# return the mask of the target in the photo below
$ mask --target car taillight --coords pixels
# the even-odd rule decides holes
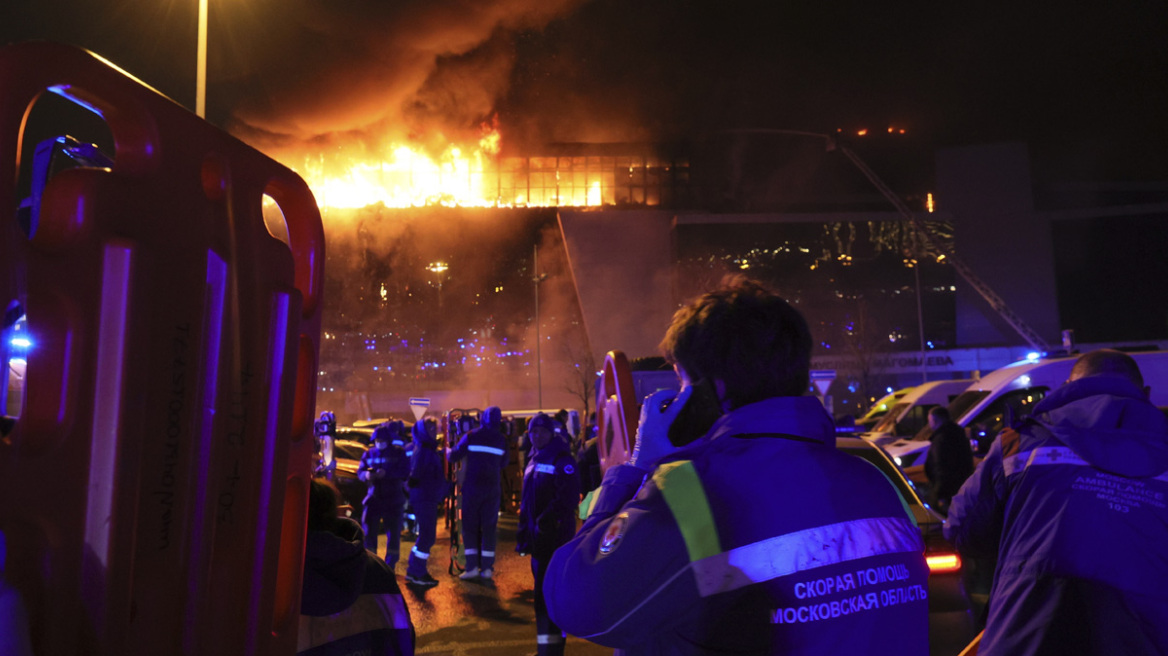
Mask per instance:
[[[933,554],[926,554],[926,561],[931,574],[945,573],[959,571],[961,568],[961,558],[955,553],[935,553]]]

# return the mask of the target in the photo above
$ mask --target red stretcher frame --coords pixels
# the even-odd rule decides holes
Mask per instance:
[[[23,124],[40,95],[54,92],[98,113],[110,128],[116,147],[112,169],[82,168],[60,171],[45,187],[38,226],[31,239],[10,216],[0,223],[0,302],[23,306],[34,345],[28,356],[23,406],[14,431],[0,442],[0,528],[7,540],[6,579],[25,599],[34,651],[41,656],[85,654],[293,654],[296,646],[307,498],[311,467],[324,257],[323,227],[312,192],[295,173],[197,117],[90,52],[55,43],[27,43],[0,49],[0,207],[16,208]],[[288,228],[288,244],[269,234],[261,212],[265,194],[278,204]]]

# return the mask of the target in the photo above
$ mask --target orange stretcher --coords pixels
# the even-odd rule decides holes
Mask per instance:
[[[27,43],[0,49],[0,207],[16,208],[22,134],[28,110],[42,94],[55,93],[102,116],[116,146],[112,166],[69,168],[47,180],[33,234],[9,218],[0,229],[0,295],[9,313],[23,313],[34,345],[28,354],[23,403],[14,429],[0,444],[0,526],[9,547],[4,575],[25,600],[33,649],[40,656],[87,654],[293,654],[296,646],[308,483],[310,479],[324,253],[322,221],[311,191],[295,173],[219,130],[89,52],[59,44]],[[286,242],[270,234],[262,215],[265,195],[280,208],[287,230]]]

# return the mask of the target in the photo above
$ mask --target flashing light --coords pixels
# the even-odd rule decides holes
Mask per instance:
[[[894,392],[893,388],[890,386],[886,388],[886,393],[890,394]]]
[[[26,349],[32,347],[32,342],[27,338],[19,337],[15,337],[10,340],[10,344],[15,347],[22,348]]]
[[[959,571],[961,568],[961,558],[955,553],[940,553],[938,554],[926,554],[926,561],[931,574],[946,573]]]
[[[1017,379],[1019,384],[1024,387],[1030,385],[1031,379],[1029,375],[1022,375]]]
[[[1030,362],[1035,362],[1041,357],[1041,353],[1037,352],[1030,352],[1026,355],[1025,359]]]

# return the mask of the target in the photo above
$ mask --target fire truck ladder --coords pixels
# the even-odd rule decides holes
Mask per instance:
[[[830,137],[826,137],[828,141],[828,150],[837,149],[842,152],[900,213],[925,238],[929,245],[944,257],[965,281],[972,286],[993,309],[1032,347],[1041,352],[1046,352],[1051,349],[1045,340],[1007,305],[1003,299],[987,284],[920,218],[908,209],[904,202],[850,149],[840,144]]]

